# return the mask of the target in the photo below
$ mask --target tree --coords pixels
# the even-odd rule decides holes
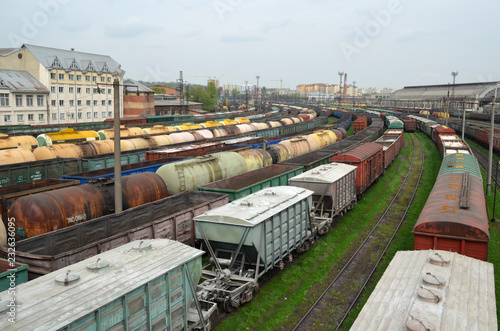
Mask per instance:
[[[155,92],[155,94],[165,94],[165,90],[161,87],[157,86],[152,86],[149,88]]]

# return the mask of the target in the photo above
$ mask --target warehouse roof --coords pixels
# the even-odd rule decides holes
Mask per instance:
[[[44,94],[48,94],[49,90],[41,83],[29,73],[25,71],[16,70],[0,69],[0,88],[8,88],[12,92],[35,93]]]
[[[27,44],[23,44],[21,48],[13,49],[0,49],[0,55],[6,56],[23,49],[28,49],[46,69],[58,68],[68,70],[77,70],[102,73],[103,72],[108,72],[116,75],[123,76],[125,71],[121,69],[121,65],[108,55],[104,55],[74,51],[73,49],[69,50],[46,47]]]
[[[442,85],[414,86],[407,86],[402,89],[396,91],[391,94],[390,99],[407,100],[439,100],[452,95],[453,91],[453,85],[449,84],[444,84]],[[479,99],[490,98],[493,94],[491,88],[500,84],[500,82],[482,82],[478,83],[455,84],[454,91],[454,97],[457,98]]]

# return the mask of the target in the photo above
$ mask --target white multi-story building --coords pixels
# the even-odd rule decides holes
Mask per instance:
[[[0,69],[0,125],[46,124],[49,112],[48,101],[49,90],[29,73],[24,71]]]
[[[0,69],[7,69],[25,71],[29,73],[43,85],[49,89],[47,118],[45,122],[39,122],[35,117],[35,124],[81,123],[86,122],[100,122],[113,116],[114,105],[113,100],[114,93],[112,85],[114,80],[118,79],[120,83],[119,94],[119,99],[123,101],[123,91],[122,84],[124,72],[116,61],[108,56],[74,51],[24,44],[21,48],[0,49]],[[123,116],[123,106],[121,102],[120,107],[121,118]]]

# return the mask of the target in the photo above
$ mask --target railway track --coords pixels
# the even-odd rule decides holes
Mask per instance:
[[[384,213],[359,247],[333,280],[296,325],[293,330],[307,330],[313,328],[334,328],[339,329],[360,296],[364,288],[370,279],[402,223],[415,195],[422,175],[424,162],[424,151],[420,141],[415,134],[410,134],[414,148],[413,159],[402,185]]]
[[[488,166],[489,160],[487,155],[486,157],[483,153],[476,149],[469,146],[471,149],[474,155],[478,161],[481,166],[486,170],[488,170]],[[500,172],[498,168],[496,166],[494,162],[492,165],[492,182],[496,183],[497,188],[500,188],[500,181],[499,176]]]

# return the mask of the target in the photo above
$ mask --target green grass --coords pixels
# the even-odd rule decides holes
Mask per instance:
[[[435,182],[442,161],[442,157],[434,143],[424,133],[416,133],[421,140],[425,153],[424,171],[422,177],[421,185],[418,189],[413,202],[409,209],[405,220],[376,270],[372,278],[365,288],[364,292],[360,298],[358,304],[353,309],[344,323],[341,330],[348,330],[354,322],[358,315],[364,305],[392,259],[397,251],[408,250],[413,250],[413,244],[414,240],[412,232],[413,228],[420,213],[425,204]],[[405,139],[409,139],[405,133]]]
[[[500,320],[500,278],[498,275],[500,268],[500,225],[498,221],[494,223],[490,223],[490,241],[488,249],[488,261],[494,265],[495,273],[495,289],[497,312],[497,320]],[[486,195],[487,177],[487,171],[481,168],[481,173],[482,173],[489,219],[491,219],[493,214],[493,209],[495,194],[493,189],[490,195]],[[497,198],[495,202],[495,218],[500,219],[500,191],[497,189]],[[488,150],[482,146],[470,140],[466,139],[466,142],[472,147],[476,148],[487,156]],[[500,158],[498,155],[493,154],[493,158],[495,162],[499,162]]]
[[[229,330],[260,329],[264,330],[275,329],[287,330],[293,327],[303,312],[310,306],[331,280],[336,271],[332,269],[332,265],[344,258],[345,251],[352,247],[353,243],[363,239],[371,228],[370,223],[381,215],[400,186],[409,166],[410,162],[401,162],[405,156],[410,158],[413,150],[411,143],[402,149],[399,156],[387,170],[385,175],[367,193],[363,199],[324,236],[307,252],[301,255],[297,261],[285,271],[266,284],[251,302],[241,307],[220,325],[220,330]],[[411,231],[420,211],[435,180],[440,164],[439,154],[431,141],[427,139],[424,143],[424,147],[427,153],[435,160],[426,165],[426,175],[427,181],[418,192],[416,200],[420,207],[413,207],[410,211],[410,219],[400,232],[405,233],[405,237],[398,237],[396,241],[402,249],[413,249],[413,239]],[[341,292],[338,300],[342,300]],[[397,251],[393,249],[392,256]]]

